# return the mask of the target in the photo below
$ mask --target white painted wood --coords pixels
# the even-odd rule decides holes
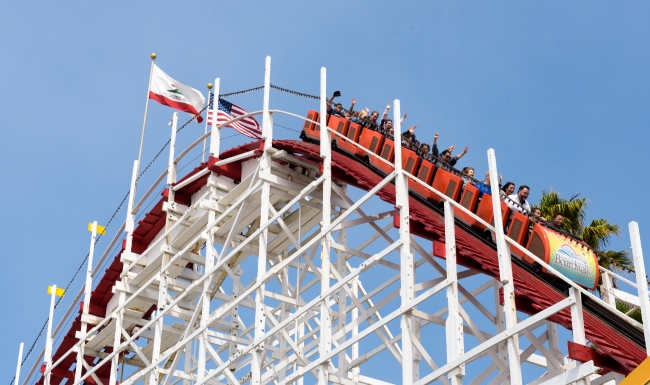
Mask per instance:
[[[649,293],[645,267],[638,224],[637,222],[630,222],[629,225],[630,238],[632,246],[632,251],[635,270],[636,281],[639,298],[639,303],[642,315],[644,335],[645,339],[647,353],[650,357],[650,318]]]
[[[638,296],[623,291],[618,289],[612,288],[610,291],[612,300],[618,299],[618,300],[626,303],[633,306],[640,307],[641,303]]]
[[[499,189],[498,173],[496,163],[496,157],[493,149],[488,149],[488,161],[490,177],[491,194],[494,217],[494,225],[499,263],[500,281],[503,286],[504,304],[503,309],[505,317],[505,324],[507,329],[511,329],[517,324],[517,320],[514,293],[514,284],[512,275],[511,256],[509,245],[506,243],[502,218],[501,213],[501,204],[498,193]],[[507,339],[507,349],[510,373],[510,383],[513,385],[521,385],[523,380],[521,374],[521,364],[519,360],[519,350],[518,337],[516,334]]]
[[[456,250],[454,213],[453,206],[445,200],[444,207],[445,235],[447,279],[451,282],[447,289],[448,315],[446,321],[446,334],[447,362],[452,361],[464,354],[463,321],[460,312],[460,307],[458,295],[458,286]],[[448,374],[452,385],[458,385],[462,384],[462,378],[465,373],[465,365],[461,366]]]
[[[177,191],[188,185],[193,182],[210,173],[210,171],[207,167],[192,176],[174,186],[173,186],[172,190]]]
[[[602,284],[600,289],[601,297],[604,301],[610,305],[610,306],[615,307],[615,294],[613,294],[613,288],[614,290],[612,276],[607,271],[603,271],[601,275],[602,280]]]
[[[571,306],[572,327],[573,331],[573,338],[574,342],[580,344],[585,345],[586,343],[583,314],[582,301],[581,296],[579,292],[573,288],[569,288],[569,297],[574,301],[574,305]]]
[[[126,240],[124,253],[130,254],[132,250],[132,246],[135,216],[133,209],[135,198],[139,167],[139,160],[135,160],[133,168],[125,222]],[[113,318],[113,322],[108,325],[112,326],[113,341],[109,345],[115,347],[120,346],[123,318],[124,312],[123,308],[126,301],[126,296],[124,291],[117,291],[112,299],[117,302],[118,306],[116,311],[111,311],[111,316],[107,315],[105,319]],[[117,374],[119,362],[119,355],[115,353],[111,359],[111,366],[109,380],[110,385],[117,383]],[[80,384],[84,379],[88,377],[88,372],[87,374],[75,380],[74,385]],[[128,285],[128,277],[122,276],[122,285]],[[123,264],[123,275],[126,271],[127,265]],[[97,329],[101,324],[94,327],[93,330]],[[143,137],[144,135],[144,127],[143,129]]]
[[[54,311],[55,304],[56,300],[56,294],[57,286],[52,284],[51,289],[51,298],[49,310],[49,315],[48,319],[46,339],[45,356],[46,372],[44,382],[45,385],[50,385],[52,362],[53,341],[52,330]]]
[[[578,383],[582,381],[595,372],[593,361],[588,361],[590,362],[580,364],[575,368],[569,371],[559,375],[540,384],[541,385],[565,385],[574,383]]]
[[[125,385],[141,382],[154,385],[164,377],[163,385],[196,385],[246,381],[253,383],[304,383],[385,384],[365,363],[374,361],[382,352],[391,355],[385,370],[401,370],[404,383],[427,383],[430,375],[420,380],[419,366],[432,368],[443,384],[460,382],[479,383],[492,375],[492,383],[509,383],[513,358],[551,370],[542,382],[573,367],[562,363],[557,327],[547,322],[548,310],[520,323],[507,317],[506,311],[516,314],[515,306],[497,307],[494,315],[485,300],[485,290],[494,286],[490,281],[471,291],[464,288],[460,280],[477,274],[470,270],[458,271],[455,260],[453,211],[466,211],[455,202],[445,201],[445,232],[447,252],[446,269],[409,234],[408,174],[401,167],[402,150],[399,144],[399,101],[395,101],[396,171],[361,199],[351,199],[344,187],[331,180],[331,133],[321,116],[322,177],[316,162],[272,148],[273,114],[283,112],[269,109],[270,64],[267,60],[263,117],[264,155],[247,161],[245,176],[239,185],[227,177],[211,175],[205,187],[192,195],[192,204],[188,207],[170,201],[165,204],[166,228],[154,237],[154,242],[141,256],[125,250],[122,260],[130,266],[114,289],[115,295],[105,319],[83,315],[82,321],[93,326],[85,351],[101,360],[91,371],[121,361],[118,354],[98,352],[106,346],[137,352],[134,358],[125,359],[127,378],[115,381]],[[391,230],[390,218],[395,210],[389,205],[377,210],[372,204],[359,208],[395,177],[400,230]],[[429,346],[420,340],[432,327],[446,326],[447,363],[439,362],[435,351],[443,345]],[[495,362],[487,367],[485,377],[463,377],[461,367],[487,355]],[[502,235],[499,258],[503,268],[499,279],[508,291],[509,239]],[[399,272],[365,291],[365,276],[397,269]],[[480,330],[468,314],[477,314],[496,324],[497,335]],[[522,333],[532,342],[528,348],[508,354],[515,336]],[[168,172],[162,173],[169,183],[175,182],[175,166],[186,150],[175,158],[170,152]],[[575,312],[582,291],[576,287],[573,297],[547,310],[570,306]],[[364,239],[354,239],[354,247],[347,244],[347,232],[353,233],[360,226],[370,230]],[[480,346],[464,353],[464,332],[476,337]],[[129,243],[134,223],[132,202],[125,226]],[[427,298],[445,289],[448,301],[425,302]],[[142,315],[153,303],[159,306],[152,320],[142,320]],[[528,329],[546,322],[547,330],[537,337]],[[174,188],[173,192],[210,172],[206,170]],[[221,161],[230,163],[254,155],[249,152]],[[204,257],[189,249],[206,242]],[[77,385],[96,374],[88,373],[74,378]],[[417,269],[429,273],[434,272],[415,283]],[[259,268],[242,274],[242,263]],[[324,70],[321,107],[327,95]],[[256,231],[247,230],[256,220],[260,225]],[[184,321],[169,327],[171,317]],[[187,262],[195,263],[196,269],[184,269]],[[225,278],[223,286],[214,287],[214,283]],[[415,249],[421,258],[417,260],[410,249]],[[284,160],[298,166],[289,168]]]
[[[90,304],[92,285],[92,268],[94,253],[94,249],[97,233],[97,222],[93,221],[91,229],[91,237],[88,256],[85,282],[84,287],[84,299],[82,311],[81,324],[79,334],[84,340],[88,325],[84,316],[88,316]],[[74,381],[78,381],[82,373],[84,350],[85,343],[82,341],[77,352],[77,356]]]
[[[400,112],[400,101],[396,98],[393,103],[394,113],[393,122],[394,126],[395,170],[396,207],[399,211],[400,229],[399,227],[400,251],[400,295],[402,307],[415,298],[415,269],[414,258],[410,248],[410,221],[408,185],[408,177],[404,173],[402,167],[402,157]],[[401,316],[400,325],[402,336],[402,383],[411,384],[416,380],[415,375],[416,367],[413,329],[413,321],[410,308]]]
[[[327,127],[326,121],[327,111],[326,100],[327,96],[326,87],[326,69],[321,67],[320,88],[320,155],[323,160],[323,173],[324,181],[323,185],[322,218],[323,227],[329,227],[331,220],[331,192],[332,188],[331,173],[331,136]],[[327,236],[322,238],[321,247],[321,285],[320,285],[322,300],[320,306],[320,325],[321,331],[320,336],[319,353],[320,357],[328,355],[331,349],[332,337],[332,326],[331,311],[328,304],[329,298],[322,295],[330,288],[331,255],[330,240]],[[318,385],[326,385],[329,381],[329,361],[324,359],[318,369]]]
[[[514,327],[502,332],[491,338],[487,341],[472,349],[459,358],[448,363],[432,373],[424,377],[415,383],[417,385],[427,384],[446,374],[448,372],[464,363],[469,362],[476,358],[491,348],[495,346],[500,342],[506,340],[512,336],[523,331],[523,330],[536,327],[546,319],[556,313],[574,304],[573,298],[567,298],[519,323]],[[517,358],[519,356],[517,351]]]
[[[259,237],[259,251],[257,265],[257,280],[261,284],[256,288],[255,298],[254,339],[260,341],[266,332],[265,298],[264,300],[265,285],[262,279],[267,270],[268,229],[263,225],[268,223],[270,191],[270,184],[266,181],[262,184],[260,212],[260,222],[263,229]],[[270,74],[271,58],[266,56],[264,83],[263,120],[262,128],[265,150],[260,159],[260,172],[270,172],[271,162],[270,154],[266,151],[272,147],[272,123],[269,110]],[[264,344],[262,343],[253,353],[251,368],[251,384],[256,385],[261,385],[261,373],[263,369],[263,362]]]
[[[591,380],[591,385],[616,385],[623,381],[625,377],[621,374],[613,372],[611,372],[607,374],[598,378],[594,379]]]
[[[208,331],[206,330],[198,337],[197,378],[200,380],[206,377],[206,364]],[[211,230],[205,236],[206,245],[205,258],[205,270],[211,269],[214,266],[215,254],[213,246],[214,242],[214,236]],[[211,280],[206,280],[203,285],[201,300],[201,314],[209,314],[210,310],[210,301],[209,297],[211,290]],[[210,147],[212,156],[214,156],[213,149],[218,155],[219,149],[219,133],[215,133],[218,129],[215,129],[216,123],[216,116],[214,116],[212,126]],[[206,214],[201,218],[205,218],[205,224],[214,221],[216,215],[214,210],[208,209]],[[206,328],[208,322],[206,316],[200,317],[200,326]],[[199,232],[204,226],[197,226],[193,233]],[[216,78],[215,83],[215,93],[218,94],[218,83]],[[210,185],[211,199],[214,195],[214,187]],[[211,178],[216,177],[212,173]]]
[[[19,384],[20,378],[21,367],[22,365],[24,344],[22,341],[19,346],[19,351],[16,369],[14,381],[14,384]]]
[[[218,102],[220,94],[220,78],[215,78],[213,89],[214,98],[213,101],[213,117],[211,125],[210,140],[210,155],[214,157],[218,157],[220,153],[220,145],[221,133],[217,123]]]

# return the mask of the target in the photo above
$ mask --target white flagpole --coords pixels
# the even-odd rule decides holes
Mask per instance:
[[[14,384],[19,385],[21,367],[22,363],[22,358],[24,346],[24,342],[23,344],[21,341],[19,349],[18,361],[16,371]]]
[[[52,347],[53,343],[52,332],[53,318],[55,303],[57,286],[52,284],[51,289],[51,299],[49,312],[47,332],[46,338],[45,355],[46,371],[48,371],[45,376],[44,383],[46,385],[50,385],[51,372],[50,371],[52,363]]]
[[[214,157],[218,157],[220,153],[220,129],[217,128],[218,124],[217,123],[218,112],[220,92],[220,78],[216,78],[214,83],[213,102],[213,116],[211,128],[210,147],[210,155]]]
[[[138,166],[141,162],[141,157],[144,138],[146,125],[147,115],[149,100],[149,95],[151,87],[151,83],[153,72],[154,62],[157,56],[154,52],[150,56],[152,60],[151,64],[149,81],[148,85],[148,89],[147,91],[145,108],[144,117],[142,128],[141,138],[138,156]],[[139,174],[139,168],[138,171]]]
[[[206,122],[204,130],[204,135],[207,134],[208,126],[208,115],[210,112],[210,106],[209,108],[211,90],[213,86],[211,82],[207,84],[208,92],[208,112],[206,115]],[[205,160],[205,155],[206,149],[207,137],[203,142],[202,162],[206,161]],[[214,113],[213,109],[213,114],[212,119],[215,119]]]

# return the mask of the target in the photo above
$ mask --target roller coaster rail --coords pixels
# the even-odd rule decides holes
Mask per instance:
[[[332,139],[342,135],[326,125],[326,70],[320,72],[320,145],[274,139],[273,116],[284,115],[308,121],[304,116],[270,108],[270,56],[265,63],[263,108],[234,120],[261,115],[263,141],[221,152],[221,129],[233,121],[216,125],[175,156],[178,113],[173,114],[167,167],[137,203],[135,199],[139,162],[134,162],[125,220],[94,268],[93,264],[98,224],[93,222],[85,283],[52,334],[54,316],[50,315],[46,345],[21,385],[34,384],[150,385],[255,384],[387,384],[391,373],[402,373],[397,382],[405,384],[523,384],[530,367],[540,373],[528,384],[617,384],[648,355],[650,328],[647,285],[637,222],[628,224],[637,283],[601,267],[602,282],[600,298],[572,281],[505,234],[500,214],[491,224],[402,168],[402,147],[396,144],[394,164],[371,152],[367,153],[395,170],[381,177],[359,162],[332,151]],[[513,247],[562,280],[568,289],[566,293],[554,292],[552,299],[528,298],[530,290],[520,287],[523,271],[510,252]],[[460,227],[453,214],[460,211],[478,221],[494,234],[496,250]],[[210,159],[179,180],[178,164],[186,155],[208,139]],[[111,278],[103,277],[109,290],[103,294],[93,282],[125,231],[123,244],[112,265],[121,269]],[[409,183],[416,183],[442,198],[442,211],[431,209],[409,193]],[[136,216],[163,182],[166,187],[162,198],[135,226]],[[636,347],[605,358],[598,352],[579,360],[574,352],[591,345],[594,351],[614,352],[619,345]],[[643,347],[616,331],[601,329],[615,323],[643,335]],[[498,175],[495,151],[487,150],[491,189],[498,192]],[[394,100],[394,132],[401,132],[400,100]],[[541,278],[527,275],[539,289],[552,290]],[[444,256],[434,253],[431,239],[444,243]],[[628,315],[616,310],[616,301],[631,305]],[[500,212],[499,194],[491,195],[493,212]],[[438,333],[445,342],[444,352],[430,338]],[[64,323],[80,311],[67,334],[63,335]],[[639,293],[634,295],[615,287],[614,280]],[[494,255],[494,269],[485,261],[487,250]],[[628,316],[639,309],[643,325]],[[15,379],[20,379],[22,344]],[[561,337],[559,326],[569,330],[570,338]],[[215,80],[214,93],[218,101],[220,79]],[[63,339],[57,350],[53,338],[58,336]],[[372,277],[385,277],[379,284]]]

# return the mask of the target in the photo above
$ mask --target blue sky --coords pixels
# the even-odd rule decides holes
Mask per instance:
[[[340,89],[344,106],[355,96],[360,106],[378,110],[397,97],[409,114],[406,124],[418,124],[418,138],[428,140],[439,131],[441,145],[470,146],[459,166],[473,166],[480,177],[487,169],[486,149],[494,147],[504,180],[531,186],[531,202],[538,201],[543,189],[556,189],[567,197],[579,193],[589,198],[589,219],[604,218],[621,226],[621,237],[612,241],[612,249],[629,247],[628,221],[639,221],[643,241],[650,240],[649,208],[642,199],[650,184],[643,169],[649,163],[650,87],[650,5],[646,2],[487,1],[383,2],[360,1],[219,3],[162,1],[158,2],[89,3],[81,2],[53,3],[9,2],[0,14],[0,80],[3,90],[0,150],[5,160],[0,175],[5,184],[0,193],[4,205],[0,230],[1,253],[6,272],[0,284],[1,297],[2,381],[11,379],[19,341],[30,344],[47,316],[47,284],[68,282],[88,250],[87,221],[106,222],[127,191],[132,163],[137,156],[151,52],[158,53],[157,64],[175,79],[202,90],[218,76],[224,93],[262,85],[264,56],[273,56],[271,82],[282,87],[318,95],[320,66],[328,68],[328,90]],[[150,110],[143,160],[148,162],[169,137],[170,109],[153,103]],[[271,106],[301,114],[317,103],[275,92],[271,94]],[[261,109],[261,92],[231,99],[248,110]],[[203,132],[203,125],[191,124],[178,139],[182,146]],[[157,176],[168,158],[166,152],[149,178]],[[296,137],[292,131],[276,130],[279,137]],[[277,121],[298,128],[295,120]],[[233,137],[232,145],[244,141]]]

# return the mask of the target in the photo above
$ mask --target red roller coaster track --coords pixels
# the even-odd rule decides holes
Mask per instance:
[[[597,352],[613,359],[610,369],[627,374],[637,367],[646,357],[645,349],[615,329],[589,310],[584,309],[584,325],[587,339],[597,346]],[[513,264],[517,310],[533,315],[563,300],[566,296],[541,278],[520,266]],[[459,264],[493,277],[499,277],[498,257],[495,249],[462,226],[456,226],[456,242]],[[332,174],[334,179],[367,191],[374,188],[383,178],[360,161],[353,161],[349,157],[333,152],[332,157]],[[440,213],[411,196],[410,205],[412,232],[426,239],[444,243],[444,218]],[[142,253],[164,226],[165,214],[161,208],[166,198],[162,198],[139,222],[133,236],[133,252]],[[121,250],[115,257],[91,295],[90,313],[104,318],[107,305],[112,296],[112,288],[122,272],[122,264],[120,260]],[[283,140],[273,142],[274,148],[287,151],[317,165],[320,161],[319,146],[300,141]],[[220,167],[214,167],[215,158],[210,158],[207,163],[203,163],[178,182],[179,183],[207,167],[215,172],[237,180],[241,180],[241,164],[246,158]],[[55,362],[79,340],[74,335],[80,328],[80,314],[75,319],[53,356]],[[52,372],[51,384],[58,385],[65,379],[71,380],[75,373],[69,369],[75,364],[75,355],[69,355],[63,363]],[[177,191],[175,198],[179,203],[189,204],[190,196],[206,184],[208,174]],[[255,142],[228,150],[221,154],[220,159],[224,159],[256,149],[260,150],[261,142]],[[570,310],[566,309],[548,319],[571,330]],[[391,204],[395,203],[395,187],[389,184],[378,193],[381,199]],[[96,372],[97,376],[103,383],[107,383],[110,365],[105,365]],[[95,358],[87,355],[86,362],[91,365]],[[90,376],[85,382],[96,384]],[[149,318],[152,308],[143,318]],[[37,383],[43,384],[42,376]]]

